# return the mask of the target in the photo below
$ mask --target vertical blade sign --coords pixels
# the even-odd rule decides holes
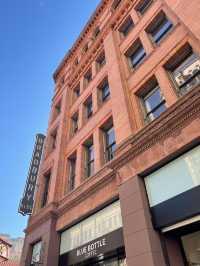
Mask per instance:
[[[34,202],[34,198],[36,186],[37,178],[40,164],[41,160],[44,143],[45,137],[43,134],[37,134],[36,136],[36,140],[33,153],[32,158],[29,169],[29,171],[24,192],[23,197],[20,201],[18,212],[22,214],[23,215],[31,215],[32,213]]]

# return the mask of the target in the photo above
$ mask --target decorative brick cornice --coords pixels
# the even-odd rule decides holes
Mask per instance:
[[[200,85],[189,92],[181,98],[172,106],[157,119],[152,122],[146,126],[135,135],[130,137],[126,140],[117,148],[116,153],[116,158],[111,163],[111,168],[115,170],[120,168],[129,161],[141,153],[150,148],[156,143],[170,135],[172,136],[179,129],[183,128],[185,124],[189,123],[191,121],[196,117],[200,117]]]
[[[53,202],[53,203],[48,204],[45,208],[41,209],[39,213],[35,215],[32,215],[29,220],[28,226],[24,231],[25,233],[29,233],[40,226],[42,224],[46,222],[50,219],[55,219],[56,217],[56,213],[55,211],[57,207],[57,204]]]
[[[71,88],[73,88],[76,84],[78,79],[79,81],[81,77],[84,73],[85,73],[88,67],[94,60],[97,55],[102,49],[103,47],[103,32],[99,34],[102,34],[101,36],[98,36],[98,40],[94,43],[92,45],[82,59],[82,62],[75,68],[73,68],[73,73],[68,82],[68,86]]]
[[[115,13],[112,17],[112,27],[115,31],[118,28],[125,16],[127,16],[127,15],[129,11],[132,7],[134,5],[135,1],[130,1],[130,0],[126,2],[118,11],[119,12],[115,12]]]
[[[70,87],[72,82],[76,80],[80,78],[80,77],[87,68],[89,64],[93,61],[95,57],[98,52],[99,47],[102,46],[103,40],[111,29],[111,28],[115,28],[119,25],[126,14],[128,9],[130,9],[133,5],[135,1],[131,0],[123,0],[122,4],[115,10],[104,27],[102,28],[100,33],[97,37],[93,42],[86,53],[82,58],[80,64],[74,68],[72,65],[73,70],[71,71],[72,75],[68,84]],[[106,8],[110,8],[112,1],[107,0],[109,1],[102,1],[102,5],[100,9],[97,8],[97,12],[96,17],[94,14],[94,21],[90,24],[90,20],[83,31],[75,44],[65,57],[56,71],[54,75],[54,79],[58,79],[57,78],[62,69],[65,68],[70,61],[70,59],[75,59],[74,57],[78,48],[82,43],[83,39],[85,39],[89,31],[91,31],[91,28],[96,27],[98,22],[97,18],[101,15]],[[85,32],[85,34],[82,33]]]
[[[74,191],[73,191],[69,194],[59,202],[59,207],[57,210],[57,216],[61,216],[65,211],[70,209],[77,205],[84,200],[89,197],[101,188],[106,186],[109,183],[115,178],[115,173],[111,169],[106,166],[103,168],[93,176],[84,182]]]
[[[77,80],[79,80],[84,74],[87,70],[88,68],[95,59],[100,50],[103,48],[103,41],[106,37],[109,32],[114,27],[116,28],[121,22],[126,14],[127,14],[127,10],[131,8],[133,4],[133,3],[127,0],[123,2],[123,3],[120,7],[120,8],[116,10],[110,18],[108,22],[101,30],[97,38],[92,44],[85,55],[83,57],[80,64],[77,66],[73,68],[72,74],[69,81],[68,82],[68,86],[72,88],[76,85]]]
[[[109,3],[112,0],[102,0],[94,12],[86,25],[80,34],[77,40],[72,47],[65,56],[61,63],[60,64],[54,74],[54,79],[56,79],[61,69],[66,66],[66,65],[71,57],[73,57],[74,54],[80,45],[81,45],[88,33],[94,25],[103,12],[107,7]]]
[[[43,174],[49,170],[49,169],[53,167],[54,163],[55,154],[55,150],[50,153],[47,153],[47,155],[44,151],[44,158],[41,164],[41,168],[40,173]]]
[[[45,209],[41,209],[39,213],[31,217],[28,227],[25,232],[30,232],[40,224],[45,222],[52,217],[59,217],[64,213],[89,197],[98,190],[110,183],[115,177],[117,182],[117,170],[119,169],[128,162],[146,150],[150,149],[154,144],[167,137],[174,134],[197,117],[200,118],[200,86],[198,86],[181,98],[157,119],[146,126],[135,135],[130,137],[117,147],[115,159],[107,163],[101,170],[81,184],[77,189],[68,194],[59,202],[50,204]]]
[[[55,203],[55,202],[51,203],[44,208],[40,210],[37,214],[31,216],[29,221],[28,226],[25,230],[25,233],[29,233],[31,232],[42,224],[46,222],[50,219],[55,219],[62,215],[65,211],[70,209],[77,205],[84,200],[89,197],[94,193],[101,188],[106,186],[108,184],[116,177],[115,172],[108,167],[109,163],[103,167],[100,171],[90,178],[89,178],[84,182],[75,190],[68,194],[59,202]]]

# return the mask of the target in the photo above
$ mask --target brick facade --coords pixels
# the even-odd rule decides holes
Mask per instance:
[[[185,45],[189,45],[196,54],[200,55],[200,25],[198,17],[200,13],[200,5],[198,0],[191,1],[181,0],[155,0],[149,7],[143,15],[138,14],[136,7],[140,1],[130,0],[123,0],[116,9],[113,9],[113,1],[107,0],[101,2],[69,53],[65,57],[54,74],[55,84],[55,93],[53,98],[43,160],[39,177],[39,188],[36,195],[34,211],[29,220],[26,232],[26,237],[20,266],[30,265],[31,246],[41,239],[45,242],[43,258],[43,265],[58,265],[59,247],[59,233],[72,224],[91,213],[98,207],[115,198],[120,198],[126,255],[128,266],[158,266],[171,265],[176,266],[185,265],[176,239],[172,236],[163,234],[153,226],[149,205],[142,176],[151,169],[155,168],[198,143],[200,139],[200,84],[181,97],[179,95],[165,68],[171,58]],[[151,123],[145,123],[140,101],[144,85],[153,78],[157,80],[166,102],[167,110]],[[146,30],[148,26],[161,10],[173,24],[172,28],[158,45],[154,44]],[[114,159],[105,163],[104,156],[102,129],[106,122],[112,118],[117,146]],[[144,61],[134,69],[130,68],[126,55],[130,48],[138,39],[141,43],[146,53]],[[84,145],[92,135],[93,140],[95,159],[93,175],[86,179],[84,175],[85,167],[84,163],[85,157]],[[69,166],[68,159],[76,153],[75,186],[74,191],[69,191],[68,186]],[[133,19],[134,26],[127,36],[122,38],[118,30],[129,15]],[[106,77],[108,81],[110,90],[110,97],[106,102],[101,101],[99,86]],[[45,185],[44,176],[51,172],[47,206],[40,208]],[[93,109],[92,117],[87,120],[85,114],[85,101],[92,95]],[[72,137],[71,124],[71,118],[78,111],[78,130]],[[107,63],[98,70],[96,60],[103,51]],[[92,79],[86,87],[84,76],[90,68],[92,72]],[[80,96],[75,100],[74,89],[80,85]],[[96,37],[91,37],[98,25],[100,32]],[[87,52],[82,52],[87,42],[89,46]],[[55,147],[52,148],[53,137],[56,133]],[[58,114],[56,111],[59,104],[60,110]],[[74,62],[78,59],[79,63]]]

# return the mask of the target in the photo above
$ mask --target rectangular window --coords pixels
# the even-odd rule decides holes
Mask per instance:
[[[69,160],[69,171],[68,186],[68,191],[70,191],[74,190],[75,186],[75,182],[76,166],[76,156],[72,156]]]
[[[148,196],[150,205],[152,207],[174,197],[183,193],[184,192],[200,185],[200,145],[164,166],[158,170],[149,175],[145,178],[145,182]]]
[[[44,190],[43,194],[42,203],[41,207],[45,207],[47,203],[48,199],[48,195],[50,182],[50,178],[51,174],[50,173],[44,176]]]
[[[104,131],[105,137],[105,161],[107,162],[113,159],[114,157],[114,152],[116,148],[115,134],[113,126],[111,126]]]
[[[146,12],[153,2],[153,0],[141,0],[136,7],[136,11],[140,13],[142,15]]]
[[[80,95],[80,85],[78,85],[74,90],[74,99],[76,100]]]
[[[199,256],[200,248],[200,231],[199,231],[188,234],[185,234],[185,235],[181,237],[181,240],[185,255],[186,259],[188,264],[186,265],[196,266],[200,265],[200,254]]]
[[[77,57],[74,62],[74,64],[76,67],[79,63],[79,59]]]
[[[146,31],[151,37],[154,43],[158,44],[166,35],[170,30],[173,26],[172,22],[168,19],[164,13],[165,12],[160,12],[155,18],[152,22],[147,28]]]
[[[60,114],[61,110],[61,102],[58,102],[60,103],[56,104],[55,108],[58,115]]]
[[[89,43],[86,43],[83,48],[83,53],[86,53],[87,52],[89,47],[88,44]]]
[[[126,54],[127,57],[129,61],[132,68],[136,68],[137,66],[141,64],[146,56],[146,53],[140,41],[141,40],[137,40],[128,50]]]
[[[55,106],[54,108],[53,119],[54,120],[58,117],[61,112],[61,101],[59,101]]]
[[[105,79],[98,88],[100,92],[101,96],[101,101],[103,102],[107,101],[110,97],[110,91],[109,84],[107,79]]]
[[[85,74],[84,79],[85,87],[89,85],[88,84],[92,81],[92,73],[91,69]]]
[[[119,200],[118,200],[85,219],[61,233],[60,250],[60,255],[64,254],[79,247],[83,246],[92,241],[96,239],[101,238],[106,235],[122,227],[122,218],[120,204]],[[117,266],[119,263],[112,265],[113,266]],[[111,266],[111,264],[106,264],[107,266]],[[89,263],[90,266],[95,264]],[[103,262],[102,266],[106,265]]]
[[[164,112],[166,109],[166,103],[165,99],[162,95],[159,87],[156,81],[153,81],[153,85],[152,83],[145,86],[144,85],[144,89],[148,92],[142,96],[142,102],[144,109],[145,117],[145,121],[148,122],[152,121],[156,118],[160,116],[162,112]]]
[[[55,150],[56,148],[57,133],[57,130],[55,130],[51,135],[51,151]]]
[[[123,1],[121,0],[114,0],[112,6],[113,9],[117,9],[121,3]]]
[[[73,115],[71,121],[72,119],[72,135],[76,134],[76,133],[78,130],[78,112]]]
[[[99,71],[106,63],[105,55],[103,52],[97,59],[96,61],[97,71]]]
[[[87,100],[84,105],[85,105],[86,113],[86,118],[88,119],[92,116],[93,112],[93,111],[92,96],[90,96]]]
[[[193,51],[190,45],[188,44],[183,47],[169,60],[165,66],[165,67],[169,72],[170,75],[176,87],[179,94],[183,95],[189,91],[193,88],[200,84],[200,57],[195,53]]]
[[[42,245],[42,241],[40,241],[38,242],[32,246],[32,253],[31,262],[31,266],[35,266],[37,264],[39,265],[41,261],[41,257]]]
[[[100,33],[100,28],[98,27],[94,30],[93,35],[93,37],[95,40]]]
[[[123,37],[126,37],[132,29],[133,29],[134,25],[132,18],[129,16],[122,25],[119,29],[119,31]]]
[[[88,177],[92,176],[94,173],[94,148],[92,140],[89,140],[85,145],[85,151],[86,161],[85,172],[85,176]]]

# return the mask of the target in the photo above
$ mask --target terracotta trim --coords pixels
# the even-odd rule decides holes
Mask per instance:
[[[181,98],[165,112],[157,119],[152,122],[139,131],[136,135],[132,136],[117,147],[116,154],[116,159],[111,162],[111,167],[114,169],[118,169],[130,160],[146,150],[156,143],[161,139],[167,136],[172,135],[178,129],[183,127],[185,123],[192,120],[196,115],[200,116],[200,86],[198,86]],[[125,154],[122,150],[126,150]],[[128,145],[129,147],[127,151]]]
[[[88,66],[88,61],[92,62],[90,61],[91,57],[95,52],[95,51],[99,45],[99,43],[102,43],[102,38],[104,39],[107,34],[107,33],[113,26],[118,20],[121,16],[125,14],[126,10],[131,7],[134,3],[131,3],[136,1],[132,0],[124,0],[123,2],[115,12],[113,12],[112,16],[110,16],[108,23],[104,27],[97,38],[92,44],[85,56],[82,58],[81,63],[78,67],[78,71],[80,69],[85,69],[84,65],[87,64]],[[62,76],[61,72],[62,70],[67,64],[69,60],[74,54],[80,45],[87,34],[91,29],[96,22],[97,18],[102,15],[103,11],[107,8],[112,1],[110,0],[103,0],[97,8],[93,15],[95,20],[92,22],[89,20],[84,29],[77,40],[74,45],[69,51],[66,55],[63,60],[58,67],[53,76],[55,81],[57,79],[59,75]],[[79,77],[74,77],[75,80]],[[97,14],[99,10],[100,12],[101,13]],[[92,47],[93,45],[94,49],[93,51]],[[75,76],[76,74],[72,75]]]
[[[192,120],[197,116],[200,117],[200,85],[180,99],[156,120],[152,122],[141,130],[135,135],[129,138],[116,149],[116,158],[108,163],[93,176],[84,182],[75,190],[65,196],[58,204],[52,203],[39,213],[31,217],[29,227],[25,230],[31,230],[36,227],[50,217],[52,214],[58,217],[62,215],[67,210],[77,205],[99,189],[109,183],[115,178],[117,179],[116,171],[129,161],[151,147],[161,139],[173,134],[178,129],[183,127],[185,123]]]

